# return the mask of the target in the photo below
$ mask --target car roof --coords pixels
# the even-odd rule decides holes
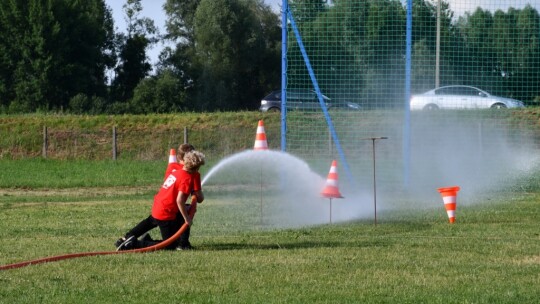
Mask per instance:
[[[286,89],[287,93],[305,93],[316,94],[316,91],[313,89],[305,89],[294,88],[290,89]],[[281,93],[281,90],[274,90],[269,94],[267,95],[272,95],[276,94]],[[331,99],[327,96],[321,93],[322,97],[329,100]]]
[[[430,90],[425,92],[424,94],[429,93],[434,93],[437,91],[442,90],[455,88],[472,89],[480,91],[486,94],[491,95],[488,92],[477,87],[472,86],[468,85],[448,85],[444,86],[441,86]]]
[[[437,90],[447,88],[469,88],[479,90],[485,92],[484,90],[474,86],[466,85],[447,85],[445,86],[441,86],[437,88],[436,88],[432,90]]]
[[[482,90],[478,88],[473,86],[467,85],[447,85],[445,86],[441,86],[437,88],[434,89],[438,89],[445,88],[454,87],[464,87],[477,89]]]

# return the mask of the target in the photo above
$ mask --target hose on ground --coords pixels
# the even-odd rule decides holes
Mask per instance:
[[[81,257],[118,254],[150,252],[159,250],[165,248],[179,238],[186,230],[190,226],[185,222],[178,231],[174,235],[167,239],[155,245],[143,248],[121,251],[110,251],[94,252],[76,253],[49,257],[33,260],[11,264],[0,266],[0,271],[5,270],[19,268],[32,265],[63,260]],[[192,201],[191,207],[188,212],[190,217],[193,219],[196,211],[196,201]]]

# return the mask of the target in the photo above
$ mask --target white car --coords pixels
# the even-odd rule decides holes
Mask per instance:
[[[412,96],[410,102],[410,110],[426,110],[449,109],[477,109],[494,108],[498,109],[503,108],[524,108],[523,102],[513,99],[496,96],[490,94],[475,87],[458,85],[440,87],[421,94]]]

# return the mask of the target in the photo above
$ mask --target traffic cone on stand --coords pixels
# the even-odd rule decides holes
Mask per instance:
[[[263,120],[259,120],[257,129],[255,142],[254,146],[254,150],[268,150],[268,146],[265,132]]]
[[[266,137],[263,120],[259,120],[257,129],[256,133],[256,137],[254,145],[254,151],[261,151],[268,150],[267,138]],[[260,222],[262,225],[263,221],[263,205],[262,194],[261,192],[260,210]],[[262,192],[262,163],[260,168],[261,172],[260,179],[261,186],[261,190]]]
[[[330,223],[332,223],[332,199],[337,198],[343,198],[339,190],[338,185],[337,160],[333,160],[327,179],[325,187],[320,194],[324,197],[329,198],[330,202]]]
[[[169,164],[174,163],[176,163],[177,162],[176,151],[175,149],[170,149],[169,157],[168,162]]]
[[[321,193],[324,197],[329,198],[343,198],[339,190],[338,185],[337,160],[333,160],[327,179],[325,187]]]
[[[451,187],[440,188],[436,189],[438,190],[442,197],[449,220],[450,223],[454,223],[455,221],[456,201],[457,193],[460,189],[460,187],[456,186]]]

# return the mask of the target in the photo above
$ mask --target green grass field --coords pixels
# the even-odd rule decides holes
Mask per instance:
[[[206,200],[198,210],[191,240],[197,250],[96,256],[65,260],[0,271],[0,303],[538,303],[540,296],[540,171],[524,179],[531,187],[511,187],[512,191],[499,193],[472,206],[460,206],[458,200],[457,223],[449,224],[443,207],[423,210],[407,209],[381,212],[376,227],[371,219],[294,229],[268,229],[258,224],[256,214],[258,206],[251,194],[239,191],[234,199],[221,196],[221,190],[210,186],[205,188]],[[162,177],[164,165],[158,162],[135,162],[23,160],[0,162],[0,230],[1,236],[0,265],[78,252],[112,251],[115,240],[149,213],[152,198]]]

